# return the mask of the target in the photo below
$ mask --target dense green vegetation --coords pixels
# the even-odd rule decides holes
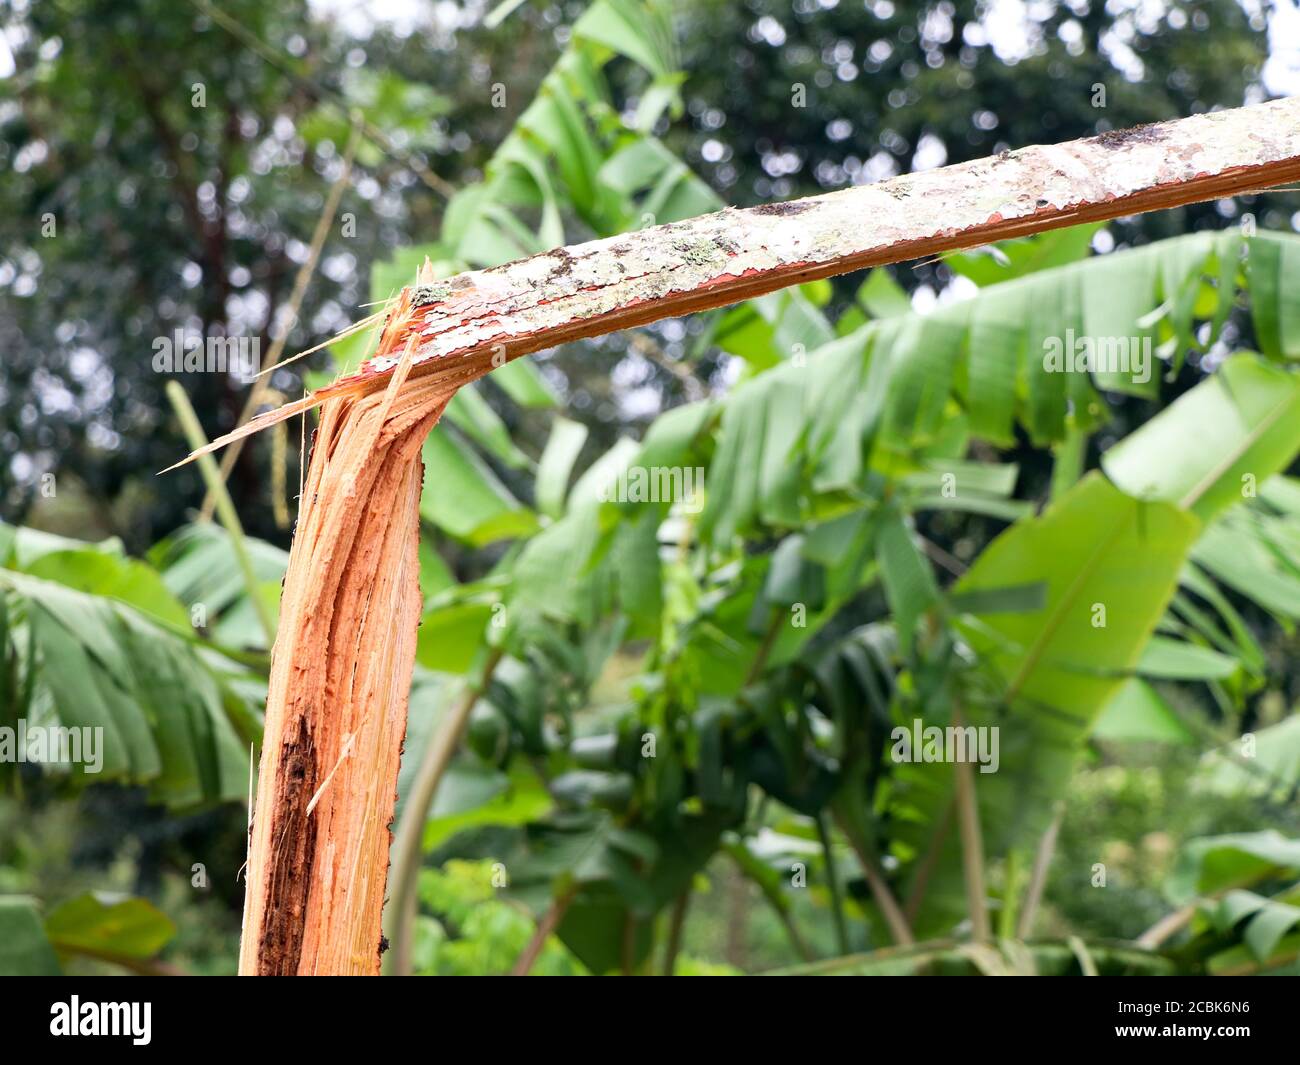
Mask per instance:
[[[1248,972],[1294,968],[1300,944],[1300,840],[1295,621],[1300,617],[1300,296],[1300,238],[1286,231],[1285,194],[1260,199],[1258,226],[1215,228],[1236,206],[1057,232],[906,269],[817,284],[509,367],[459,395],[426,446],[420,634],[386,922],[394,972],[506,973],[529,953],[538,922],[555,921],[531,972]],[[231,481],[251,529],[252,581],[243,577],[229,535],[182,512],[201,498],[185,475],[139,487],[182,450],[146,363],[105,348],[116,397],[93,413],[122,438],[75,456],[55,495],[0,529],[0,723],[102,727],[98,771],[0,761],[0,970],[234,968],[251,748],[258,742],[269,651],[254,599],[274,608],[287,555],[265,505],[272,463],[298,474],[295,447],[259,441]],[[386,299],[428,256],[442,275],[755,198],[812,190],[755,169],[778,121],[809,160],[828,144],[800,114],[775,110],[808,53],[790,43],[758,79],[771,98],[727,101],[731,170],[691,167],[733,82],[691,55],[692,28],[723,36],[734,10],[707,5],[674,23],[657,5],[598,0],[576,16],[545,74],[523,26],[560,20],[560,9],[522,9],[476,42],[496,60],[522,50],[506,116],[486,104],[473,151],[450,148],[471,56],[433,73],[409,41],[373,39],[365,78],[338,88],[408,146],[462,168],[445,212],[415,191],[372,227],[337,279],[313,282],[313,336],[327,334],[356,303]],[[1086,18],[1088,47],[1008,68],[984,49],[928,48],[916,17],[881,4],[870,31],[898,44],[860,96],[814,95],[821,125],[836,111],[898,112],[905,142],[940,135],[954,160],[999,146],[957,134],[971,101],[928,81],[958,69],[961,93],[1019,92],[1063,63],[1084,84],[1117,81],[1107,118],[1160,116],[1201,101],[1237,104],[1258,72],[1204,73],[1171,23],[1148,35],[1144,53],[1166,81],[1163,99],[1093,69],[1104,22]],[[275,194],[254,194],[265,239],[311,231],[313,212],[298,193],[305,153],[336,157],[348,122],[304,90]],[[962,777],[951,761],[901,760],[894,728],[995,729],[996,771]],[[282,108],[282,70],[232,50],[209,77],[235,114]],[[113,341],[168,332],[189,305],[144,275],[109,287],[137,320]],[[1056,373],[1043,354],[1063,338],[1128,339],[1151,363]],[[24,342],[3,387],[21,395],[42,321],[82,314],[43,289],[18,320]],[[1015,143],[1084,134],[1086,94],[1045,122],[1016,111]],[[1233,4],[1183,5],[1236,49],[1258,32]],[[316,23],[301,45],[332,83],[344,31]],[[240,381],[196,377],[194,392],[213,432],[226,408]],[[357,163],[389,191],[415,187],[400,158],[367,149]],[[25,100],[40,115],[79,39],[70,33]],[[240,24],[260,39],[291,42],[296,22],[250,6]],[[425,752],[464,716],[465,744],[437,782]],[[367,336],[334,343],[308,384],[360,362]],[[84,535],[85,499],[116,515],[109,538]],[[172,8],[149,31],[187,40],[194,12]],[[99,90],[150,106],[100,59]],[[234,326],[229,293],[200,314],[204,331]],[[130,225],[114,269],[139,271],[134,243],[157,238]],[[833,33],[845,11],[794,19],[808,37]],[[910,74],[893,64],[910,48],[941,56]],[[60,136],[76,143],[90,104],[64,118]],[[186,301],[215,299],[208,262]],[[136,174],[140,159],[107,155],[95,164]],[[886,75],[919,85],[889,102]],[[108,227],[121,209],[79,203]],[[89,490],[69,503],[61,487],[77,475]],[[56,251],[74,263],[92,231]],[[243,247],[229,253],[266,265],[275,255]],[[40,498],[37,467],[17,496]],[[429,810],[407,800],[435,782]],[[76,328],[102,329],[100,304]],[[963,835],[977,813],[980,846]]]

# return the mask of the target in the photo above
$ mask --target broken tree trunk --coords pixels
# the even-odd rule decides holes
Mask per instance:
[[[328,403],[322,412],[285,581],[268,694],[259,785],[252,827],[240,970],[243,975],[377,974],[390,835],[421,601],[418,582],[418,522],[423,473],[419,450],[454,392],[432,377],[404,389],[399,376],[390,390]],[[396,309],[379,347],[386,352],[403,340],[404,303]]]
[[[1217,198],[1300,178],[1300,98],[1016,152],[790,203],[722,212],[552,252],[439,282],[422,277],[390,311],[377,354],[360,371],[208,445],[204,452],[323,403],[286,580],[272,670],[250,852],[240,971],[245,974],[377,974],[380,930],[397,775],[420,606],[416,552],[421,481],[420,445],[455,392],[508,360],[565,342],[736,302],[808,280],[1064,226]]]

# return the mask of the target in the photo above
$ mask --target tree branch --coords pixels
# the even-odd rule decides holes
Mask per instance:
[[[575,340],[739,302],[811,280],[1058,228],[1224,197],[1300,178],[1300,97],[1120,131],[1054,146],[1038,146],[801,200],[719,212],[541,254],[413,290],[409,335],[415,342],[407,388],[430,375],[457,389],[515,358]],[[301,401],[266,414],[212,445],[214,449],[336,395],[368,394],[384,387],[397,362],[392,356],[373,358],[359,370]]]

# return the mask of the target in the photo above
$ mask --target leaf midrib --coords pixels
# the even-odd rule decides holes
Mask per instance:
[[[1179,502],[1179,508],[1189,511],[1218,480],[1222,475],[1244,456],[1249,449],[1271,428],[1287,409],[1296,402],[1296,393],[1293,387],[1291,394],[1286,397],[1252,430],[1242,438],[1237,448],[1230,450],[1228,456],[1211,468]]]
[[[1005,697],[1008,702],[1015,698],[1031,672],[1037,665],[1045,652],[1048,643],[1064,620],[1068,608],[1072,606],[1084,582],[1096,569],[1103,552],[1107,550],[1123,530],[1128,518],[1127,513],[1123,519],[1117,522],[1110,534],[1101,540],[1088,559],[1085,565],[1081,567],[1062,598],[1059,609],[1055,610],[1041,629],[1040,634],[1028,650],[1023,664],[1007,688]]]

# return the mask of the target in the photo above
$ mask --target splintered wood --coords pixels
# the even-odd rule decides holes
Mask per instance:
[[[202,450],[206,452],[318,405],[323,407],[288,570],[272,669],[250,855],[240,973],[362,974],[379,972],[380,930],[397,775],[420,609],[417,552],[422,442],[456,391],[511,359],[561,343],[731,303],[817,278],[1082,222],[1112,218],[1255,190],[1300,178],[1300,99],[1289,99],[1002,155],[789,203],[722,212],[547,253],[439,282],[423,275],[391,308],[377,353],[362,369],[305,399],[265,414]]]
[[[378,974],[380,962],[381,919],[399,765],[421,605],[418,582],[418,520],[422,478],[421,445],[455,391],[429,378],[411,388],[328,402],[323,408],[286,577],[269,688],[260,774],[251,840],[240,973],[245,975]],[[399,307],[380,350],[402,343],[403,308]]]

